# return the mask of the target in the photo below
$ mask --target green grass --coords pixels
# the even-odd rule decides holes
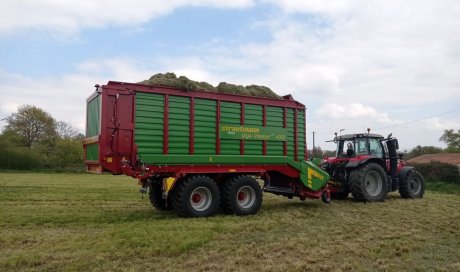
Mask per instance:
[[[68,174],[0,173],[0,271],[176,271],[180,270],[193,271],[447,271],[460,271],[460,194],[447,194],[428,191],[422,200],[403,200],[393,193],[384,203],[363,204],[348,200],[324,204],[318,200],[308,200],[304,202],[265,194],[262,209],[257,215],[245,217],[219,215],[211,218],[178,218],[173,212],[161,212],[153,210],[147,198],[141,199],[135,180],[124,176]]]
[[[435,181],[427,180],[425,184],[427,190],[452,194],[460,194],[460,183],[438,181]]]

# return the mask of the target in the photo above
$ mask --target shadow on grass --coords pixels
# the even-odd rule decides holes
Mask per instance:
[[[294,199],[290,200],[286,199],[285,201],[281,201],[277,202],[267,201],[268,202],[262,204],[262,208],[267,211],[279,211],[291,209],[296,208],[303,208],[312,209],[320,208],[327,204],[322,202],[321,200],[308,200],[302,201],[298,199]]]

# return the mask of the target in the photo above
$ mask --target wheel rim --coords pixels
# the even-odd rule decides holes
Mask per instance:
[[[382,179],[378,172],[374,171],[369,171],[365,177],[365,189],[368,194],[372,196],[377,196],[381,193],[382,189]]]
[[[256,195],[254,190],[252,187],[248,186],[242,186],[238,191],[236,195],[236,201],[238,205],[242,208],[246,209],[252,207],[254,204],[256,199]]]
[[[204,211],[208,209],[211,205],[212,201],[212,196],[211,192],[208,188],[204,187],[198,187],[191,193],[190,198],[190,203],[193,209],[197,211]]]
[[[419,194],[421,190],[421,181],[420,179],[416,177],[411,177],[408,182],[409,190],[415,195]]]

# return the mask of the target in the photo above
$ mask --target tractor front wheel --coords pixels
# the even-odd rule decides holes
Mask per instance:
[[[385,172],[383,168],[379,164],[373,163],[369,163],[351,172],[350,175],[351,192],[355,200],[365,202],[379,202],[384,201],[387,195],[387,180]]]
[[[220,200],[220,195],[218,186],[213,180],[206,176],[199,175],[197,176],[191,176],[187,177],[183,180],[178,181],[179,183],[175,186],[174,193],[174,209],[178,215],[188,217],[203,217],[215,215],[218,211]]]
[[[401,180],[399,191],[402,198],[422,198],[424,194],[425,189],[423,176],[422,176],[420,172],[414,170],[410,170],[407,175],[406,178]]]
[[[262,200],[262,191],[260,186],[257,181],[253,178],[245,175],[235,176],[231,177],[222,184],[221,189],[222,200],[221,205],[225,213],[239,215],[243,216],[257,213],[261,206]]]

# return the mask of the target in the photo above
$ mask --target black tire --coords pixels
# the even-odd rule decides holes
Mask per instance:
[[[173,197],[173,203],[174,209],[178,215],[186,217],[203,217],[215,215],[218,211],[220,200],[220,193],[217,184],[207,176],[198,175],[196,176],[189,176],[182,180],[179,180],[175,187]]]
[[[400,196],[403,198],[411,198],[409,199],[418,198],[422,198],[424,194],[425,188],[424,181],[423,177],[421,173],[415,170],[410,170],[407,174],[406,178],[401,180],[401,181],[399,189]]]
[[[331,194],[326,191],[323,191],[322,196],[321,194],[321,198],[323,202],[328,204],[329,203],[331,202]]]
[[[167,200],[162,198],[162,179],[160,178],[151,178],[149,188],[149,198],[151,203],[155,209],[160,210],[167,210],[172,208],[171,205],[167,205],[170,204]]]
[[[221,193],[222,197],[221,206],[224,212],[228,214],[235,214],[241,216],[256,214],[259,210],[261,206],[262,200],[262,192],[261,188],[259,184],[254,178],[244,175],[239,176],[234,176],[225,181],[221,188]]]
[[[365,202],[380,202],[385,200],[388,192],[387,180],[385,171],[379,164],[373,163],[369,163],[351,172],[350,175],[351,192],[355,200]]]

